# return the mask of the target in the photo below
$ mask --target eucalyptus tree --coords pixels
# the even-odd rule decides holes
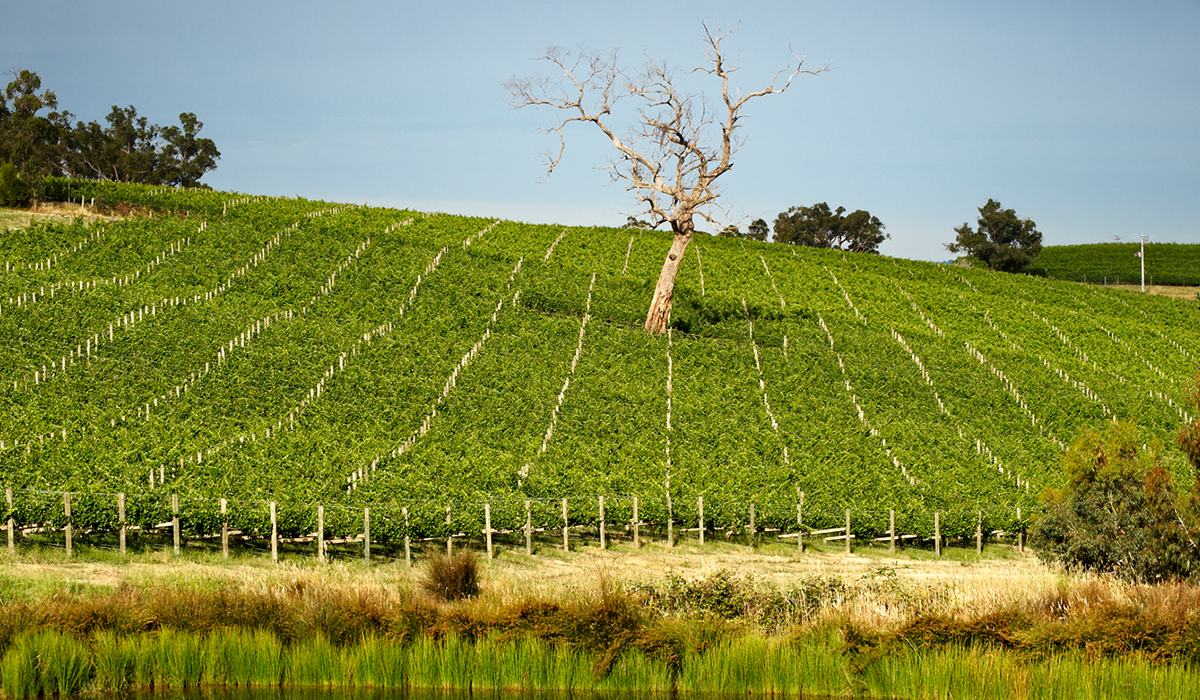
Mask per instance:
[[[704,60],[695,68],[682,71],[650,58],[638,71],[628,72],[622,68],[616,52],[601,53],[550,47],[537,58],[551,67],[554,74],[510,79],[506,84],[512,107],[546,107],[560,115],[545,131],[557,135],[559,146],[546,154],[547,177],[560,164],[566,147],[566,129],[574,123],[593,124],[617,151],[604,168],[632,194],[652,227],[669,225],[674,235],[662,267],[646,317],[645,330],[653,334],[665,333],[671,308],[676,275],[695,230],[695,218],[706,220],[718,231],[724,228],[725,209],[719,206],[716,181],[733,167],[733,159],[743,141],[737,137],[746,105],[753,99],[785,92],[797,75],[823,73],[829,66],[813,70],[803,69],[804,60],[794,55],[786,67],[776,73],[765,88],[746,93],[731,88],[730,80],[737,67],[731,65],[721,43],[731,32],[713,31],[703,24]],[[683,85],[692,74],[710,77],[720,88],[719,102],[710,103],[705,94],[686,90]],[[619,104],[627,100],[636,104],[632,112],[614,113]]]

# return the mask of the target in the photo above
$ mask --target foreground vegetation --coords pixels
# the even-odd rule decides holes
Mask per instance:
[[[953,567],[906,558],[857,560],[831,555],[780,578],[769,575],[762,555],[746,549],[728,553],[734,561],[757,562],[747,571],[711,567],[724,552],[709,550],[701,557],[655,548],[631,557],[670,566],[709,568],[708,573],[651,573],[622,564],[623,576],[604,575],[606,553],[597,551],[535,562],[517,556],[485,568],[480,596],[452,603],[441,602],[422,590],[423,571],[404,568],[314,567],[129,562],[110,569],[43,557],[0,568],[0,661],[4,698],[22,698],[88,689],[191,688],[199,686],[433,688],[437,689],[714,692],[759,695],[821,695],[889,698],[1194,697],[1200,675],[1200,589],[1185,585],[1143,585],[1042,569],[1025,557],[996,563],[1001,569],[978,572],[978,586],[964,583],[985,560]],[[546,587],[544,573],[577,566],[577,573]]]
[[[641,522],[697,528],[702,497],[706,529],[746,533],[753,504],[757,531],[795,532],[800,491],[807,528],[839,528],[849,507],[858,543],[883,535],[895,510],[897,532],[931,538],[937,515],[944,537],[1020,529],[1044,487],[1060,485],[1059,453],[1081,430],[1136,415],[1141,438],[1162,440],[1164,468],[1180,477],[1191,473],[1173,438],[1190,412],[1186,388],[1200,356],[1196,303],[912,261],[720,238],[696,241],[680,271],[670,336],[657,339],[639,330],[668,239],[656,232],[568,228],[205,191],[49,179],[47,193],[147,214],[104,223],[36,226],[7,234],[0,283],[0,486],[12,488],[16,526],[110,533],[118,526],[118,493],[126,494],[127,524],[151,527],[170,521],[176,493],[184,537],[213,535],[223,522],[245,533],[269,534],[272,501],[282,538],[313,535],[322,505],[326,538],[362,534],[367,507],[374,542],[457,535],[479,540],[488,505],[493,529],[512,531],[530,524],[551,533],[563,523],[561,498],[569,498],[568,525],[597,528],[603,495],[607,523],[631,523],[635,496]],[[72,491],[69,520],[63,491]]]

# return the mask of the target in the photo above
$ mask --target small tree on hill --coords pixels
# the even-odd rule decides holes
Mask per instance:
[[[728,64],[721,45],[728,33],[714,33],[704,24],[705,62],[687,73],[712,75],[721,85],[720,104],[714,109],[701,94],[683,91],[676,71],[650,59],[641,71],[628,75],[619,65],[616,53],[600,54],[551,48],[538,57],[552,66],[557,75],[508,80],[506,84],[514,107],[540,106],[558,110],[562,117],[546,131],[557,134],[561,145],[556,153],[547,153],[547,176],[559,164],[565,149],[564,129],[573,122],[592,123],[618,151],[607,167],[615,180],[623,181],[649,217],[653,227],[668,223],[674,234],[647,313],[644,329],[653,334],[664,333],[671,308],[676,274],[695,229],[694,218],[699,217],[723,229],[712,210],[719,197],[715,181],[730,170],[741,141],[736,137],[746,104],[756,98],[784,92],[800,73],[817,74],[828,69],[802,70],[802,58],[777,73],[766,88],[745,94],[730,88],[730,77],[736,69]],[[639,104],[635,114],[630,114],[631,130],[619,137],[614,110],[628,97]]]
[[[777,216],[774,223],[775,242],[806,246],[877,254],[879,244],[891,237],[884,232],[885,227],[880,220],[864,210],[858,210],[846,216],[844,206],[832,211],[827,203],[821,202],[808,207],[793,207]]]
[[[955,230],[957,237],[955,243],[945,244],[948,250],[955,253],[965,253],[983,262],[992,270],[1010,272],[1021,272],[1033,261],[1041,250],[1042,234],[1036,229],[1036,225],[1031,219],[1020,219],[1013,209],[1002,209],[999,202],[989,199],[986,204],[978,209],[977,229],[973,230],[967,222]]]

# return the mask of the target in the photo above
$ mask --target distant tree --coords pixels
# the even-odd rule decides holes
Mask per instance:
[[[634,216],[630,215],[627,219],[626,223],[622,225],[621,229],[650,229],[651,225],[647,222],[639,219]]]
[[[758,241],[766,241],[770,230],[767,223],[764,219],[760,218],[752,222],[749,226],[746,238]]]
[[[720,194],[716,181],[732,169],[748,102],[786,91],[794,78],[803,73],[816,74],[827,69],[803,70],[798,57],[761,89],[744,93],[729,85],[736,66],[729,62],[721,43],[729,33],[713,32],[705,24],[703,40],[706,45],[704,61],[695,69],[677,72],[665,64],[650,59],[638,73],[625,72],[614,52],[605,54],[550,48],[539,57],[556,73],[553,77],[537,76],[507,81],[512,107],[545,107],[558,116],[553,125],[545,130],[557,136],[559,148],[547,157],[547,175],[560,163],[565,147],[565,129],[572,123],[592,124],[617,151],[608,168],[614,179],[621,180],[649,216],[654,227],[668,223],[674,235],[665,258],[647,313],[644,329],[654,335],[665,333],[677,274],[699,218],[720,226],[713,211]],[[704,94],[686,91],[694,83],[693,74],[711,76],[720,96],[709,103]],[[638,102],[637,108],[624,112],[629,128],[620,127],[623,102]]]
[[[864,210],[858,210],[846,216],[844,207],[838,207],[836,211],[832,211],[827,203],[821,202],[808,207],[793,207],[777,216],[774,223],[775,242],[821,248],[829,248],[857,252],[878,254],[878,245],[891,236],[883,232],[885,227],[880,220]]]
[[[741,238],[743,235],[739,227],[735,224],[730,224],[723,228],[719,233],[720,236],[725,237]]]
[[[955,253],[964,253],[984,262],[989,269],[1008,272],[1020,272],[1035,259],[1041,249],[1042,234],[1036,229],[1036,225],[1031,219],[1019,219],[1014,209],[1002,209],[999,202],[989,199],[986,204],[978,209],[977,229],[973,230],[969,224],[965,223],[955,230],[957,237],[955,243],[945,244],[948,250]]]
[[[179,126],[159,126],[138,115],[134,106],[123,108],[113,106],[104,126],[94,121],[71,124],[73,117],[68,111],[58,111],[57,95],[47,90],[41,91],[41,80],[35,72],[21,70],[0,96],[0,162],[7,160],[13,162],[26,186],[32,189],[43,176],[51,175],[168,185],[195,186],[204,174],[214,169],[220,154],[211,139],[197,137],[203,125],[193,113],[181,113]]]
[[[12,73],[14,78],[0,95],[0,161],[12,161],[26,183],[53,173],[61,153],[61,137],[71,115],[57,110],[58,104],[56,94],[48,90],[41,91],[41,79],[37,74],[27,70]]]

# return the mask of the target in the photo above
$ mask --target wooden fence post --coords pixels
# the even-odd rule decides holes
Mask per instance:
[[[363,533],[364,537],[364,559],[367,565],[369,566],[371,562],[370,545],[370,530],[369,507],[364,507],[364,529]]]
[[[1023,553],[1024,530],[1024,526],[1020,507],[1017,508],[1018,530],[1018,551]]]
[[[845,511],[845,554],[851,554],[851,511],[848,507]]]
[[[180,533],[180,523],[179,512],[178,493],[172,493],[172,522],[173,544],[174,555],[179,557],[181,548]]]
[[[453,534],[449,529],[452,522],[451,513],[451,506],[447,504],[446,511],[447,539],[447,557],[452,556],[452,548]]]
[[[223,558],[229,559],[228,520],[227,516],[228,510],[227,498],[220,498],[220,512],[222,516],[221,533],[222,548]]]
[[[940,512],[935,512],[934,524],[935,526],[935,533],[934,537],[935,543],[935,555],[941,557],[941,547],[940,524]]]
[[[490,504],[485,503],[485,532],[487,555],[490,561],[493,557],[493,549],[492,532],[490,510]]]
[[[896,538],[895,525],[895,512],[893,508],[889,512],[889,553],[894,553],[895,551]]]
[[[278,561],[278,539],[277,516],[276,501],[270,501],[269,506],[271,525],[271,554],[273,563]]]
[[[561,503],[562,507],[563,529],[562,527],[563,547],[564,551],[569,551],[569,532],[568,527],[569,523],[568,516],[568,499],[563,497]]]
[[[799,501],[797,504],[797,518],[798,522],[797,545],[797,549],[798,553],[803,553],[803,529],[804,529],[802,516],[803,512],[804,492],[799,492]]]
[[[7,537],[9,554],[15,554],[15,522],[12,516],[13,506],[13,496],[11,488],[6,488],[7,517]]]
[[[981,556],[982,552],[982,511],[977,511],[977,529],[976,533],[977,555]]]
[[[71,512],[71,497],[70,492],[64,492],[64,516],[66,521],[65,528],[65,543],[66,553],[68,557],[72,557],[72,540],[73,532]]]
[[[756,517],[755,504],[751,502],[749,512],[749,526],[748,533],[750,540],[751,546],[755,546],[757,542]]]
[[[633,506],[632,525],[635,549],[640,548],[640,525],[638,497],[634,495],[633,500]]]
[[[606,548],[605,513],[604,512],[604,498],[602,494],[599,498],[599,523],[600,547],[602,550]]]
[[[531,504],[530,500],[525,500],[525,512],[526,516],[525,525],[525,540],[527,556],[532,556],[532,532],[531,509]]]
[[[674,527],[673,508],[668,507],[667,534],[668,534],[667,543],[668,548],[673,548],[674,544]]]
[[[698,497],[698,515],[699,537],[700,546],[704,546],[705,534],[704,514],[703,507],[703,496]]]
[[[317,535],[318,557],[318,561],[323,563],[326,562],[324,536],[324,509],[323,504],[319,504],[317,508]]]
[[[126,521],[125,492],[117,493],[119,525],[119,552],[121,557],[126,556],[127,525]]]
[[[402,507],[402,514],[404,518],[405,530],[405,552],[406,564],[410,567],[412,566],[411,549],[411,535],[409,527],[409,515],[407,507]]]

